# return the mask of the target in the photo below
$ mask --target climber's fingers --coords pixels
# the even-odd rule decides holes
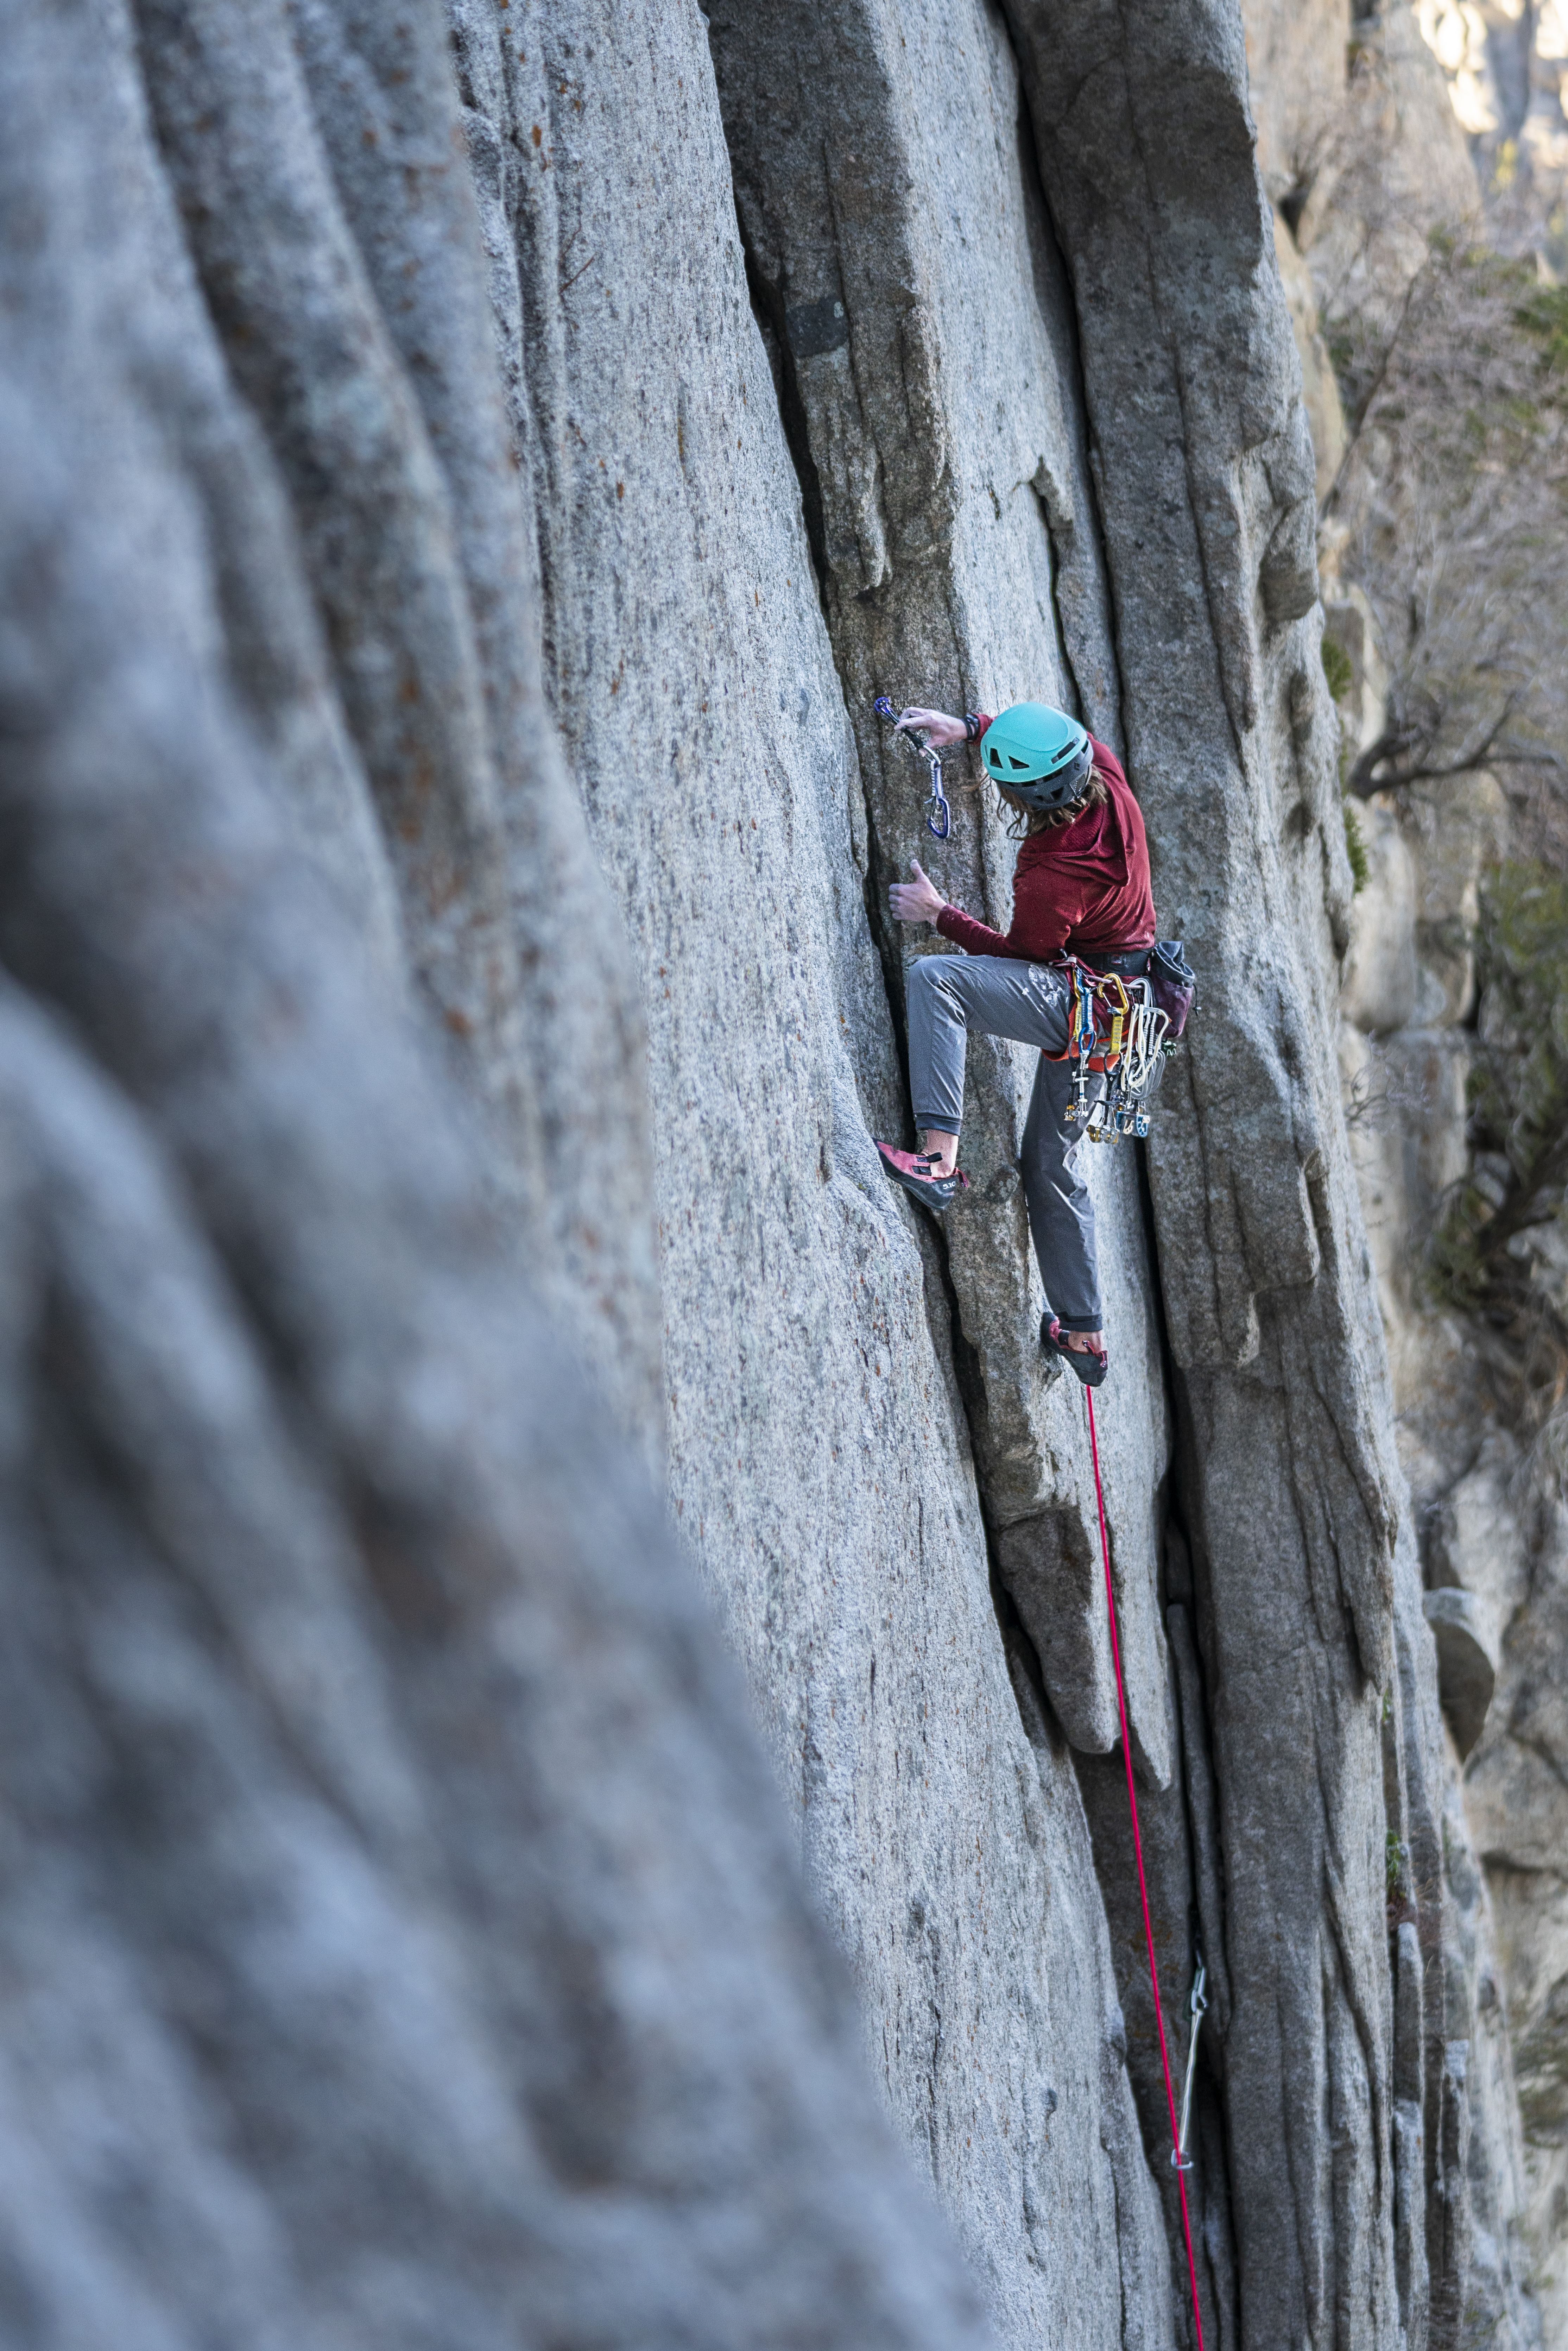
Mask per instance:
[[[967,738],[967,729],[964,719],[943,711],[913,705],[904,710],[895,723],[895,730],[915,732],[925,737],[932,748],[942,749]]]
[[[912,858],[911,868],[917,883],[928,888],[932,887],[926,875],[917,861]]]
[[[889,890],[890,911],[896,921],[914,923],[935,921],[946,903],[915,860],[911,860],[911,869],[915,878],[912,882],[891,884]]]

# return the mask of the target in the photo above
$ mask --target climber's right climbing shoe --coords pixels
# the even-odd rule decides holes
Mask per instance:
[[[961,1188],[967,1188],[968,1177],[956,1170],[946,1177],[933,1172],[936,1164],[929,1155],[907,1153],[879,1141],[876,1144],[888,1177],[936,1215],[946,1212]]]
[[[1071,1347],[1057,1319],[1050,1316],[1042,1316],[1040,1334],[1041,1349],[1049,1356],[1056,1356],[1067,1363],[1082,1384],[1090,1388],[1098,1387],[1105,1379],[1108,1370],[1108,1353]]]

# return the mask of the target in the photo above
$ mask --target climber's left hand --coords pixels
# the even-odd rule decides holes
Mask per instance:
[[[892,884],[889,890],[890,907],[894,919],[906,923],[934,922],[947,904],[916,862],[912,860],[913,883]]]
[[[894,730],[925,734],[932,747],[939,750],[965,741],[968,736],[965,719],[931,708],[913,705],[904,707],[896,721]]]

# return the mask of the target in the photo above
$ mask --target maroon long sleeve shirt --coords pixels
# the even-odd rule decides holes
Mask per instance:
[[[1146,840],[1142,815],[1119,761],[1108,747],[1091,737],[1096,768],[1107,789],[1108,798],[1064,826],[1031,834],[1021,843],[1015,866],[1012,924],[1005,935],[948,904],[936,920],[939,933],[970,954],[1045,962],[1069,952],[1092,964],[1096,955],[1149,947],[1157,936]],[[980,714],[981,735],[992,721]]]

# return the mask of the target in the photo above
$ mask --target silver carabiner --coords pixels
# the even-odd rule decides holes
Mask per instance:
[[[1186,2151],[1199,2032],[1202,2019],[1207,2011],[1205,1964],[1199,1952],[1189,2002],[1189,2044],[1181,2107],[1177,2143],[1171,2155],[1172,2167],[1183,2173],[1193,2168],[1193,2160]]]

